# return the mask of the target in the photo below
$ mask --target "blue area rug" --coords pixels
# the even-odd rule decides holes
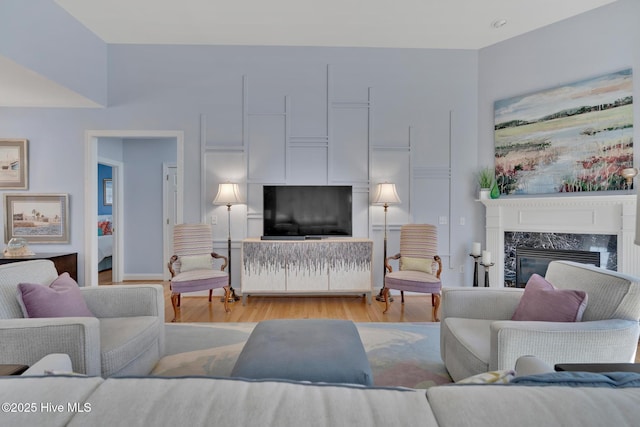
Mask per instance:
[[[414,388],[424,388],[452,382],[440,357],[439,342],[439,323],[356,323],[372,369],[375,386],[398,386]],[[155,367],[150,375],[165,376],[204,375],[209,376],[229,376],[238,356],[256,323],[208,323],[172,324],[166,323],[166,354]]]

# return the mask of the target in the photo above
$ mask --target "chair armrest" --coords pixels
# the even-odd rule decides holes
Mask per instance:
[[[634,361],[640,334],[640,327],[636,321],[611,319],[606,320],[579,322],[496,321],[491,324],[491,344],[489,370],[513,369],[518,358],[523,355],[533,355],[552,366],[557,363],[596,363],[601,362],[622,363]]]
[[[517,307],[524,290],[519,288],[462,288],[444,287],[442,293],[441,318],[443,322],[446,317],[452,317],[495,320],[510,320]]]
[[[95,376],[101,374],[100,337],[100,327],[98,319],[90,317],[74,317],[72,318],[54,318],[4,319],[0,320],[0,363],[19,363],[31,365],[51,353],[60,353],[67,354],[71,359],[74,372]]]
[[[95,316],[99,318],[127,317],[142,316],[154,316],[161,317],[164,324],[164,300],[163,289],[162,285],[146,284],[139,285],[114,285],[94,287],[82,287],[81,291],[88,307]]]

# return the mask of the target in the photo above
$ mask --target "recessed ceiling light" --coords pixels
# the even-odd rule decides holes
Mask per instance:
[[[497,29],[502,27],[507,24],[507,20],[505,19],[500,19],[493,21],[491,25],[493,26],[492,27]]]

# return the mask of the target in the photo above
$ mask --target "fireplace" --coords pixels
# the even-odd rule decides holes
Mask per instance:
[[[520,246],[532,247],[538,249],[581,250],[601,252],[600,266],[609,269],[632,275],[640,276],[640,246],[634,245],[636,216],[636,194],[632,192],[615,194],[546,196],[542,197],[502,197],[498,199],[479,200],[486,207],[486,249],[493,254],[495,267],[488,270],[491,287],[504,287],[507,279],[515,283],[515,249]],[[558,240],[556,236],[561,233],[569,235],[606,236],[608,240],[594,244],[591,237],[587,238],[588,245],[582,247],[554,245]],[[509,232],[526,234],[539,233],[544,236],[540,245],[534,245],[521,241],[508,248],[504,239]],[[550,233],[555,236],[550,243],[548,236]],[[603,259],[603,252],[608,254]]]
[[[537,273],[544,277],[548,263],[553,260],[565,260],[586,263],[605,267],[611,270],[617,270],[617,236],[613,234],[596,234],[541,232],[515,232],[505,231],[504,236],[504,286],[511,287],[524,287],[531,274]],[[520,272],[524,263],[525,273]]]
[[[544,277],[549,263],[555,260],[571,261],[599,266],[601,256],[600,252],[592,251],[570,250],[539,249],[524,247],[518,247],[516,250],[516,267],[515,282],[510,282],[505,279],[505,286],[512,287],[524,288],[531,275],[534,273]]]

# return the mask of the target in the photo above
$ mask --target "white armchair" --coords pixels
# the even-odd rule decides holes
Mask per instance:
[[[75,372],[96,376],[147,375],[164,352],[164,301],[162,285],[118,285],[80,288],[89,310],[97,317],[24,318],[17,297],[17,284],[26,282],[48,286],[59,274],[50,260],[36,260],[0,265],[0,363],[15,363],[31,365],[50,353],[68,354]]]
[[[513,369],[518,358],[525,355],[533,355],[551,365],[561,363],[634,362],[640,333],[640,279],[615,272],[582,264],[554,260],[549,266],[545,278],[558,289],[584,290],[588,295],[588,302],[581,322],[570,323],[562,322],[518,321],[511,320],[524,289],[506,288],[444,288],[442,292],[441,355],[446,367],[454,381],[492,370]]]

